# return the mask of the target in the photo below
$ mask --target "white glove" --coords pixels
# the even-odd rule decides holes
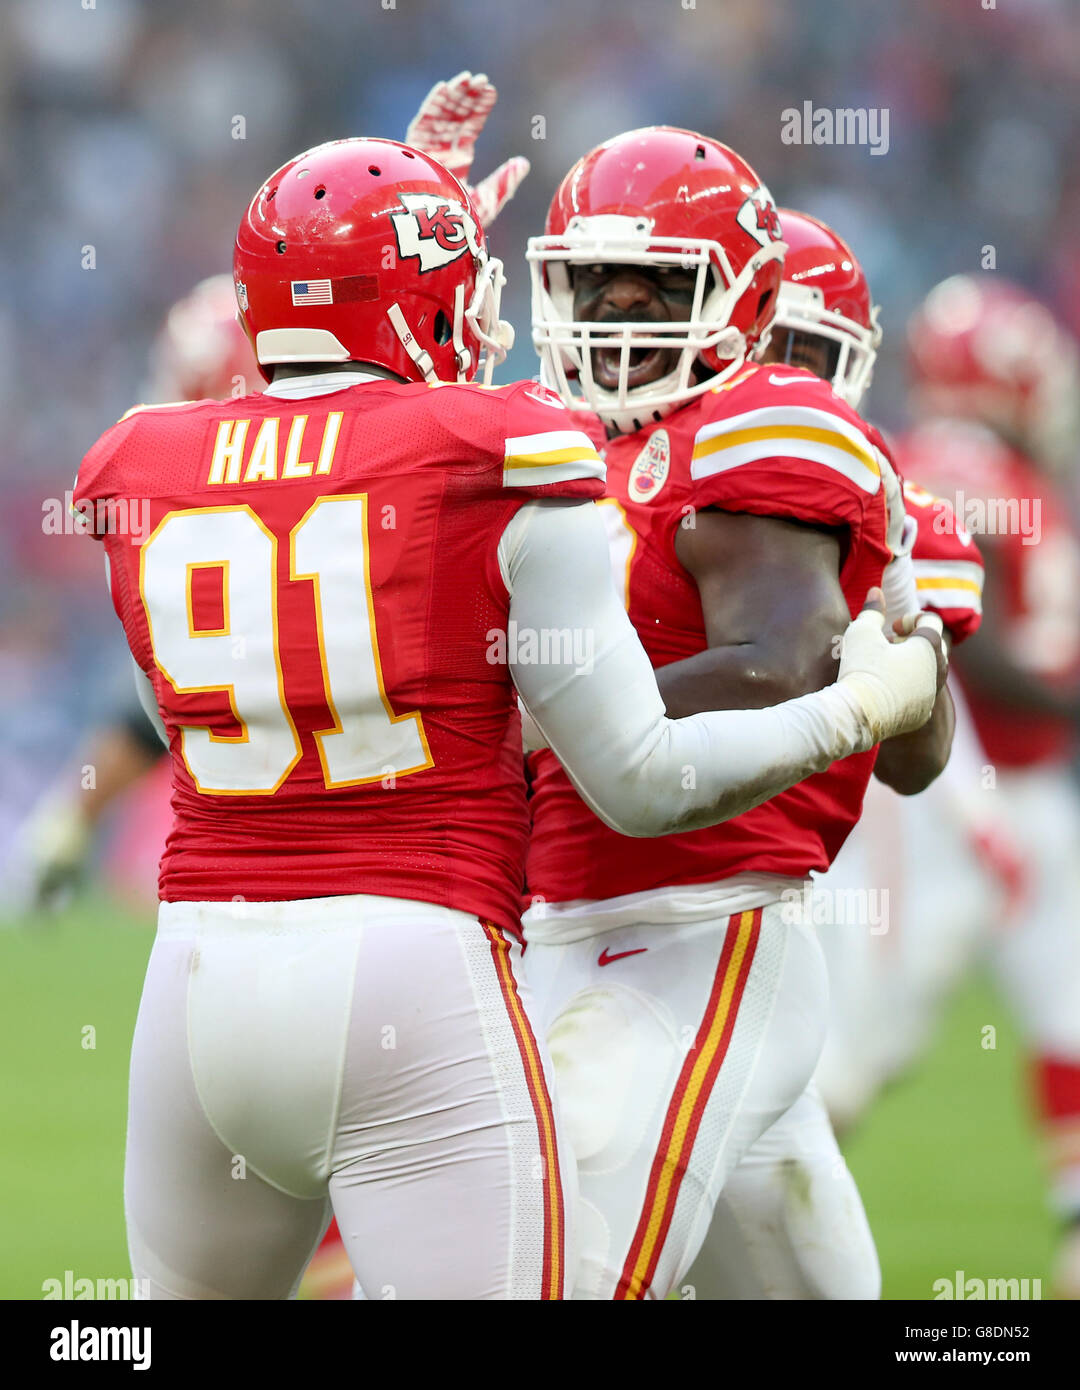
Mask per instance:
[[[427,95],[406,131],[405,143],[437,160],[467,188],[483,227],[489,227],[530,170],[529,160],[513,156],[475,186],[468,183],[477,139],[496,100],[496,89],[486,76],[463,71],[448,81],[437,83]]]
[[[837,684],[855,698],[876,742],[920,728],[931,715],[939,687],[939,649],[922,637],[911,635],[889,642],[884,633],[884,615],[875,609],[864,608],[845,631]],[[942,622],[935,613],[911,613],[904,619],[909,634],[921,628],[942,635]],[[942,649],[940,662],[947,661]]]

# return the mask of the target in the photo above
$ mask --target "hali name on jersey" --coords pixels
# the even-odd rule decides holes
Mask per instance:
[[[263,418],[251,445],[246,464],[241,473],[251,419],[222,420],[218,426],[207,478],[208,485],[249,483],[306,478],[330,475],[344,412],[328,413],[315,461],[301,458],[308,415],[297,415],[289,421],[283,456],[280,451],[280,417]]]

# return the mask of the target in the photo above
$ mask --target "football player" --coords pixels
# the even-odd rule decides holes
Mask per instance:
[[[978,538],[986,563],[985,619],[977,638],[965,647],[957,669],[985,755],[981,799],[998,805],[1024,858],[1027,891],[1007,930],[992,934],[991,957],[1002,991],[1014,1008],[1031,1055],[1034,1096],[1043,1131],[1054,1205],[1067,1227],[1054,1281],[1060,1295],[1080,1298],[1080,907],[1080,798],[1069,764],[1075,759],[1080,718],[1080,547],[1066,486],[1074,490],[1080,433],[1080,374],[1075,343],[1034,296],[990,273],[949,278],[931,291],[908,327],[914,414],[923,423],[900,443],[901,459],[925,459],[934,472],[923,481],[950,500]]]
[[[884,452],[855,411],[825,381],[796,365],[761,366],[747,357],[770,331],[785,248],[778,212],[756,173],[732,150],[695,132],[659,127],[612,138],[573,166],[553,198],[545,236],[531,239],[534,331],[544,375],[578,416],[602,421],[608,474],[605,510],[617,584],[650,657],[669,713],[682,716],[714,705],[753,706],[823,687],[836,665],[832,637],[904,548],[900,485]],[[820,1051],[826,1020],[825,968],[813,930],[786,912],[782,899],[830,861],[857,818],[875,755],[845,760],[723,827],[635,844],[601,822],[578,796],[553,750],[533,753],[533,826],[528,860],[527,973],[538,999],[579,1170],[582,1256],[577,1296],[626,1299],[662,1297],[681,1282],[701,1242],[724,1180],[755,1140],[804,1095]],[[943,693],[931,721],[886,759],[933,777],[947,756],[952,712]]]
[[[108,725],[94,735],[78,763],[95,768],[95,789],[73,795],[65,788],[44,799],[29,820],[23,839],[29,884],[27,907],[56,908],[85,873],[98,828],[110,807],[168,756],[157,732],[133,691]],[[239,321],[232,274],[226,273],[205,278],[169,310],[151,349],[149,375],[140,395],[150,402],[233,398],[261,390],[264,384],[250,342]],[[310,1267],[299,1296],[348,1298],[353,1278],[333,1221]]]
[[[75,503],[107,550],[111,593],[140,673],[140,692],[172,751],[174,826],[161,863],[159,923],[133,1041],[124,1201],[134,1270],[156,1297],[287,1297],[334,1211],[355,1273],[368,1296],[560,1298],[573,1267],[573,1179],[549,1086],[550,1062],[520,965],[518,907],[528,829],[515,690],[586,800],[619,832],[640,836],[710,825],[929,717],[945,667],[932,627],[897,645],[884,640],[878,595],[846,630],[836,683],[774,706],[668,719],[649,663],[610,583],[606,538],[593,499],[602,492],[603,464],[562,403],[534,383],[485,388],[511,337],[497,310],[502,277],[464,187],[424,153],[384,140],[340,140],[291,159],[262,185],[241,222],[233,261],[238,302],[268,387],[261,396],[133,410],[89,450],[76,481]],[[135,543],[122,524],[136,498],[149,509],[150,536]]]
[[[1051,809],[1033,832],[1022,821],[1049,798],[1036,767],[1069,737],[1070,722],[1027,717],[1022,728],[990,699],[982,703],[977,684],[972,701],[1002,762],[1031,766],[1031,793],[1018,818],[1007,797],[1014,775],[991,764],[965,700],[957,696],[957,737],[944,775],[916,801],[897,800],[871,782],[860,824],[819,887],[833,893],[877,883],[889,892],[891,921],[878,933],[833,922],[822,933],[830,975],[830,1029],[816,1079],[835,1122],[848,1127],[887,1081],[905,1069],[926,1045],[945,994],[978,948],[986,948],[1035,1052],[1036,1091],[1055,1175],[1055,1204],[1068,1223],[1077,1219],[1074,1135],[1078,1106],[1069,1049],[1070,999],[1076,995],[1076,954],[1067,919],[1037,917],[1039,873],[1063,870],[1077,832],[1071,785],[1060,759]],[[1006,452],[1004,440],[1021,443],[1052,472],[1060,444],[1068,442],[1072,348],[1030,295],[995,281],[982,291],[965,277],[932,295],[911,328],[919,407],[956,415],[916,429],[898,443],[906,474],[945,486],[971,517],[1002,573],[989,630],[1014,633],[974,661],[1021,688],[1050,662],[1066,677],[1077,652],[1069,573],[1075,568],[1065,506],[1023,460]],[[762,1139],[726,1186],[710,1236],[688,1280],[699,1297],[849,1297],[873,1287],[868,1245],[836,1240],[837,1233],[855,1233],[843,1162],[815,1163],[811,1132],[797,1132],[797,1106]],[[909,516],[919,524],[913,551],[920,601],[940,613],[954,647],[980,628],[983,558],[948,503],[910,482],[904,485]],[[988,504],[1038,496],[1044,535],[988,528]],[[1079,1294],[1075,1223],[1059,1255],[1054,1287],[1065,1297]],[[812,327],[784,285],[776,322],[804,334],[796,349],[813,358]],[[1015,638],[1017,620],[1038,626],[1041,618],[1053,625],[1032,671],[1029,648]],[[825,309],[837,309],[821,266],[811,278],[823,288]],[[1041,566],[1054,582],[1032,586],[1030,570]],[[797,237],[790,214],[781,213],[786,236]],[[991,379],[988,364],[1009,368]],[[822,339],[816,364],[826,370]]]
[[[708,1237],[686,1280],[695,1297],[715,1299],[868,1299],[880,1296],[880,1269],[857,1187],[836,1144],[828,1116],[840,1108],[847,1119],[856,1093],[861,1104],[885,1074],[884,1052],[896,1052],[897,1034],[922,1036],[930,1001],[963,958],[989,901],[982,866],[989,828],[970,806],[978,786],[979,761],[968,754],[971,735],[961,718],[961,749],[953,748],[942,776],[925,786],[937,758],[912,756],[914,741],[930,739],[933,729],[882,745],[859,822],[827,872],[792,907],[818,925],[829,973],[829,1029],[813,1086],[751,1149],[723,1188]],[[776,316],[762,361],[804,366],[826,380],[851,407],[858,410],[870,383],[881,333],[864,272],[848,244],[817,218],[781,208],[780,221],[787,251]],[[982,569],[979,552],[946,503],[909,481],[904,488],[914,575],[921,605],[938,612],[954,645],[978,628]],[[949,872],[935,873],[928,865],[931,840],[948,847]],[[937,737],[948,737],[953,711],[941,701]],[[885,449],[880,433],[867,425],[868,436]]]

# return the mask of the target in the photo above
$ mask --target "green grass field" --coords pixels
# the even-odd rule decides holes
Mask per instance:
[[[913,1074],[882,1096],[844,1150],[859,1185],[881,1256],[884,1298],[924,1299],[933,1297],[933,1280],[953,1277],[958,1268],[978,1278],[1018,1277],[1041,1278],[1044,1297],[1050,1297],[1050,1269],[1058,1227],[1046,1207],[1037,1135],[1027,1106],[1022,1057],[1006,1008],[982,977],[970,979],[955,996],[932,1050]],[[981,1044],[985,1024],[997,1028],[996,1049],[984,1050]]]
[[[126,1077],[130,1040],[153,929],[111,905],[87,899],[58,921],[29,929],[0,931],[0,1113],[4,1136],[0,1156],[0,1298],[39,1298],[47,1278],[128,1276],[121,1192]],[[847,1147],[849,1160],[862,1190],[881,1256],[887,1298],[930,1298],[933,1281],[962,1269],[969,1277],[1041,1276],[1046,1295],[1055,1229],[1045,1210],[1035,1137],[1025,1115],[1016,1040],[1003,1008],[984,982],[976,978],[956,997],[936,1045],[917,1074],[884,1096]],[[980,1030],[988,1023],[997,1026],[997,1049],[983,1050]]]

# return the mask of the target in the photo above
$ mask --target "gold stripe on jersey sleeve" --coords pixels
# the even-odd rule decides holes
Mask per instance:
[[[594,449],[587,452],[580,448],[566,448],[524,455],[507,455],[504,460],[504,470],[510,470],[524,468],[536,468],[576,462],[603,464],[599,456]]]
[[[753,427],[719,434],[695,444],[691,457],[696,460],[723,450],[754,443],[776,440],[800,440],[816,443],[838,450],[855,458],[876,478],[880,478],[880,468],[873,455],[840,432],[812,426],[786,424]]]
[[[963,590],[981,596],[983,586],[975,580],[959,578],[945,575],[916,578],[916,588],[921,591],[929,589],[952,590]]]
[[[587,435],[577,430],[554,430],[507,438],[504,447],[503,485],[510,487],[533,487],[585,478],[606,478],[605,464]]]

